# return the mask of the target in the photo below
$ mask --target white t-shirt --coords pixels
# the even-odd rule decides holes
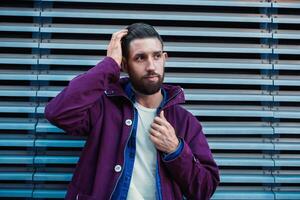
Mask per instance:
[[[128,193],[127,200],[156,200],[156,178],[155,178],[157,162],[157,153],[156,149],[149,136],[150,125],[152,124],[153,120],[156,115],[156,109],[147,108],[135,102],[135,106],[138,111],[138,120],[136,140],[136,152],[132,176]]]

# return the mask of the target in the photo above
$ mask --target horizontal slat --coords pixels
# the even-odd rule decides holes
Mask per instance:
[[[272,64],[269,64],[269,61],[265,60],[255,59],[231,59],[209,58],[192,58],[176,57],[172,57],[167,59],[165,67],[168,68],[206,68],[229,69],[272,69]],[[74,56],[66,55],[43,55],[39,60],[39,64],[60,65],[87,65],[91,66],[95,65],[104,58],[100,56],[94,56],[78,55]]]
[[[85,141],[83,140],[73,140],[51,139],[39,139],[35,140],[35,146],[40,147],[83,147],[85,145]]]
[[[278,183],[300,183],[300,175],[298,174],[288,174],[290,175],[283,174],[279,174],[274,176],[275,178],[275,182]]]
[[[282,150],[295,151],[299,151],[300,149],[300,140],[298,139],[292,138],[294,139],[287,139],[279,138],[281,139],[277,139],[274,143],[275,147],[275,150]]]
[[[277,0],[273,2],[273,7],[278,8],[290,8],[294,9],[296,8],[300,8],[300,4],[299,0]]]
[[[39,63],[41,64],[58,65],[89,65],[93,66],[97,64],[99,61],[103,59],[103,56],[93,56],[77,55],[73,56],[67,55],[44,55],[39,59]]]
[[[0,172],[0,180],[25,180],[30,181],[32,180],[33,172]],[[0,195],[1,197],[1,193]]]
[[[155,30],[156,29],[160,35],[173,36],[195,36],[218,37],[236,37],[259,38],[271,38],[273,34],[264,29],[252,29],[224,28],[220,28],[184,27],[173,27],[155,26]],[[50,33],[72,33],[95,34],[111,34],[125,27],[122,26],[114,25],[91,25],[69,24],[44,24],[41,28],[41,32]],[[1,23],[0,26],[1,29]]]
[[[54,172],[56,173],[52,172],[36,172],[33,177],[33,180],[36,181],[71,181],[71,179],[73,175],[72,173],[64,173]]]
[[[35,97],[37,92],[37,88],[33,87],[29,87],[23,86],[25,87],[19,86],[21,87],[17,86],[15,87],[13,86],[0,86],[0,96],[6,97],[5,96],[23,97]]]
[[[187,105],[182,106],[193,114],[193,115],[198,116],[225,116],[246,117],[273,117],[273,112],[271,111],[266,108],[258,106],[222,106],[212,105],[214,106],[208,105],[201,105],[197,106]]]
[[[239,122],[228,122],[224,123],[216,122],[202,122],[205,134],[227,135],[230,134],[238,135],[243,134],[241,135],[266,134],[273,134],[273,129],[270,125],[262,123],[257,123],[247,122],[243,123]],[[37,125],[36,130],[39,132],[62,132],[64,131],[51,124],[45,120],[46,121],[40,121]]]
[[[31,39],[23,38],[25,39],[17,38],[0,38],[0,47],[20,48],[38,48],[39,46],[38,40],[36,39]]]
[[[300,70],[300,61],[298,60],[277,60],[275,64],[274,65],[274,69],[281,70]]]
[[[274,81],[274,85],[277,86],[300,86],[300,78],[299,76],[285,75],[280,75],[277,77],[275,77]]]
[[[23,32],[39,32],[40,28],[39,29],[39,24],[25,23],[2,23],[4,22],[0,23],[0,31],[4,31]]]
[[[273,116],[273,112],[258,106],[214,106],[206,105],[204,106],[200,105],[198,106],[184,105],[185,108],[194,115],[197,116],[226,116],[247,117],[271,117]],[[44,113],[44,105],[42,105],[37,108],[37,113]]]
[[[214,195],[213,195],[211,199],[214,200],[270,200],[274,199],[274,195],[272,191],[239,191],[233,190],[231,191],[216,191]]]
[[[280,158],[277,158],[276,155],[274,159],[275,165],[275,166],[280,167],[299,167],[300,165],[300,157],[293,156],[295,157],[289,156],[291,157],[280,155]]]
[[[274,161],[271,159],[253,158],[237,158],[236,156],[232,156],[232,158],[223,158],[216,156],[214,156],[214,158],[216,162],[219,166],[244,166],[242,167],[251,166],[258,166],[273,167],[274,165]]]
[[[288,15],[279,14],[275,15],[272,15],[273,21],[275,23],[281,23],[296,24],[300,24],[300,19],[299,15]]]
[[[193,101],[205,100],[220,101],[272,101],[273,97],[272,96],[267,94],[268,93],[264,91],[254,90],[219,90],[211,89],[213,90],[205,89],[184,89],[185,96],[186,100]],[[39,91],[37,91],[37,95],[43,97],[54,97],[64,88],[60,87],[50,87],[44,86],[46,87],[41,87]],[[0,93],[1,91],[1,86],[0,88]]]
[[[36,131],[39,132],[64,132],[63,130],[49,123],[43,122],[39,122],[36,127]]]
[[[224,174],[226,175],[221,175],[221,183],[270,183],[274,183],[274,179],[273,176],[269,175],[263,175],[259,174],[255,175],[251,174],[241,174],[243,175],[237,174]]]
[[[34,156],[32,155],[1,155],[0,153],[0,164],[33,164],[34,158]]]
[[[8,198],[17,197],[32,197],[32,189],[5,189],[7,188],[3,189],[0,188],[0,197],[10,197]]]
[[[236,174],[221,174],[221,183],[274,183],[274,177],[269,174],[264,174],[266,175],[260,174],[240,174],[234,173]],[[43,172],[38,172],[34,174],[34,180],[39,181],[70,181],[73,175],[72,173],[63,173]]]
[[[300,92],[296,91],[276,91],[278,92],[274,92],[274,101],[287,102],[300,102]]]
[[[49,190],[43,189],[35,189],[32,194],[33,198],[64,198],[66,194],[66,190],[59,190],[47,189]]]
[[[209,140],[209,144],[212,149],[228,149],[237,150],[241,149],[254,150],[259,150],[257,149],[264,150],[273,150],[274,148],[273,144],[270,141],[269,143],[260,141],[255,142],[250,140],[251,141],[237,141],[233,141],[231,142],[219,140],[220,141]],[[35,146],[40,147],[82,147],[84,146],[85,142],[84,140],[69,140],[41,139],[37,139],[35,142]]]
[[[184,91],[186,100],[196,101],[200,100],[221,101],[272,101],[273,97],[272,96],[267,94],[267,92],[256,90],[231,90],[201,89],[185,89]]]
[[[54,2],[58,1],[69,2],[75,2],[96,3],[116,3],[137,4],[149,4],[170,5],[184,5],[205,6],[229,6],[250,7],[271,7],[271,3],[269,2],[258,0],[242,0],[244,1],[238,0],[197,0],[199,1],[191,0],[180,1],[168,0],[163,1],[157,0],[133,0],[129,1],[121,0],[41,0],[44,1],[50,1]]]
[[[24,97],[35,97],[37,94],[38,87],[34,86],[0,86],[0,96],[7,96]]]
[[[81,74],[84,72],[72,71],[58,71],[53,70],[49,71],[42,71],[40,75],[39,73],[38,80],[56,81],[69,81],[76,77],[76,76]]]
[[[11,102],[0,102],[0,113],[35,113],[37,105],[36,103],[26,102],[15,102],[9,101]]]
[[[223,122],[225,123],[219,122],[202,122],[202,124],[205,134],[227,135],[233,134],[234,135],[243,135],[264,134],[273,134],[273,129],[269,124],[261,122],[257,123],[253,122]]]
[[[190,73],[165,73],[165,83],[176,83],[199,84],[232,84],[255,85],[272,85],[273,81],[268,77],[259,75],[241,74],[220,74],[200,73],[196,74]],[[52,70],[50,71],[41,71],[41,74],[37,75],[39,80],[55,81],[70,81],[78,75],[84,72],[72,71],[58,71]]]
[[[32,17],[36,17],[40,16],[40,11],[38,9],[34,8],[25,8],[9,7],[0,7],[0,16],[22,16],[26,17],[27,16]]]
[[[213,138],[209,138],[208,140],[210,148],[215,149],[237,150],[274,150],[274,146],[271,142],[271,141],[261,139],[247,138],[238,139],[234,138],[216,138],[218,139]]]
[[[272,126],[274,126],[274,133],[279,134],[300,134],[300,123],[295,123],[279,122],[281,123],[276,123]]]
[[[233,155],[232,158],[221,158],[217,156],[215,156],[216,162],[221,166],[274,166],[274,163],[272,159],[263,158],[257,159],[259,158],[237,158]],[[79,158],[78,156],[36,156],[34,159],[34,163],[39,164],[75,164],[78,162]]]
[[[299,45],[277,45],[274,49],[274,53],[277,54],[292,54],[296,55],[300,54],[300,49]]]
[[[274,194],[275,192],[275,196],[276,200],[299,200],[300,196],[300,191],[275,191]]]
[[[0,70],[0,80],[29,80],[33,81],[34,80],[38,80],[37,71],[35,70]]]
[[[37,55],[33,55],[19,54],[0,54],[0,64],[22,64],[20,65],[29,64],[38,64],[38,59]]]
[[[3,147],[13,147],[11,146],[20,147],[33,147],[34,145],[34,139],[32,139],[24,137],[20,137],[18,138],[14,138],[16,139],[11,138],[7,139],[4,138],[0,138],[0,146]]]
[[[37,164],[76,164],[78,162],[79,158],[78,156],[41,156],[37,155],[39,156],[34,157],[34,163]]]
[[[266,45],[254,44],[243,44],[221,43],[194,43],[188,42],[190,43],[176,42],[164,42],[164,50],[172,52],[210,52],[215,53],[219,52],[224,53],[272,53],[272,49]],[[109,41],[101,40],[83,40],[51,39],[43,40],[40,44],[40,48],[55,49],[79,49],[100,50],[106,50],[108,45]],[[13,41],[9,42],[3,43],[3,45],[12,46],[17,45],[16,47],[22,46],[23,44],[22,42],[20,43]],[[28,44],[32,44],[34,42],[30,42],[28,39]]]
[[[172,12],[152,11],[114,10],[106,10],[82,9],[60,9],[45,9],[41,14],[42,17],[51,17],[86,18],[111,19],[128,19],[151,20],[168,20],[175,21],[173,20],[182,21],[211,21],[234,22],[271,22],[271,18],[266,15],[262,14],[245,14],[223,13],[212,13],[190,12]]]
[[[18,118],[0,118],[0,129],[5,130],[35,130],[36,119]]]
[[[275,32],[274,30],[273,37],[273,38],[280,39],[300,39],[300,31],[294,30],[276,30]]]
[[[286,107],[283,106],[279,107],[275,107],[273,108],[274,112],[274,117],[277,118],[300,118],[300,109],[296,107]]]

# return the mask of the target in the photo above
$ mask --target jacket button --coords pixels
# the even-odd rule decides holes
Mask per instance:
[[[116,165],[114,169],[115,171],[116,172],[120,172],[122,169],[121,165]]]
[[[196,158],[194,156],[193,158],[194,162],[198,163],[196,162],[198,162]]]
[[[127,119],[125,122],[125,123],[127,126],[131,126],[132,124],[132,120],[131,119]]]
[[[108,90],[110,89],[106,90],[103,92],[107,95],[111,95],[114,94],[114,90]]]

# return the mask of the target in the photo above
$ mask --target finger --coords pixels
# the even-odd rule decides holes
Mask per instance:
[[[160,131],[161,129],[161,125],[160,125],[156,123],[152,123],[151,125],[151,129],[152,128],[157,131]]]
[[[113,33],[112,36],[116,36],[121,33],[128,32],[128,30],[127,29],[124,29],[120,30],[116,32]]]
[[[123,29],[113,34],[112,39],[117,40],[122,40],[120,39],[128,33],[128,30],[127,29]]]
[[[155,137],[151,135],[150,134],[150,139],[153,143],[156,149],[160,150],[158,151],[166,152],[166,148],[165,147],[162,143],[161,140],[160,140]]]
[[[158,117],[155,117],[153,122],[159,124],[159,125],[168,127],[169,124],[168,121],[162,118],[157,116]]]
[[[152,128],[151,127],[149,133],[150,131],[150,135],[155,136],[153,137],[159,138],[161,135],[162,134],[158,131]]]
[[[149,136],[151,141],[153,142],[156,147],[159,146],[161,141],[156,137],[152,135]]]
[[[164,112],[165,111],[161,110],[160,115],[161,118],[165,120],[166,120],[165,115],[164,117]]]
[[[154,130],[159,132],[161,136],[162,135],[168,135],[168,128],[164,126],[161,126],[157,124],[153,123],[153,126],[151,126],[152,130],[153,128]]]

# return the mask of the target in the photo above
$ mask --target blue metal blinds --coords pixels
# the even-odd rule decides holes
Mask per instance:
[[[190,0],[181,1],[169,0],[162,1],[154,0],[56,0],[16,1],[2,0],[0,6],[0,83],[0,198],[6,199],[10,197],[25,199],[63,198],[66,192],[66,187],[71,178],[86,138],[70,136],[47,122],[43,115],[45,104],[68,84],[69,80],[90,68],[105,56],[105,50],[112,33],[131,23],[143,21],[154,25],[163,37],[170,58],[166,65],[166,83],[181,85],[185,90],[187,102],[184,106],[202,122],[211,148],[221,171],[221,183],[212,200],[231,199],[300,199],[300,63],[300,0]]]

